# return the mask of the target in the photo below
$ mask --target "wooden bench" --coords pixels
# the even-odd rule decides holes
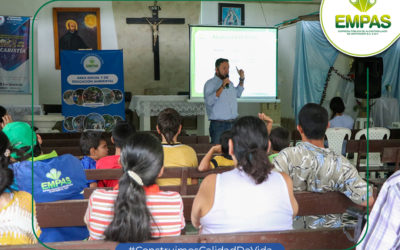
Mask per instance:
[[[368,169],[365,167],[360,167],[360,163],[361,157],[366,156],[367,150],[367,140],[348,140],[346,148],[346,153],[358,153],[355,166],[359,172],[364,172]],[[369,153],[383,153],[384,148],[391,147],[400,147],[400,139],[391,139],[387,140],[369,140]],[[382,167],[369,167],[369,171],[373,172],[380,171],[393,171],[394,167],[386,165]]]
[[[220,173],[234,169],[231,167],[223,167],[203,172],[199,172],[196,167],[166,167],[163,174],[160,178],[181,178],[181,185],[177,186],[160,186],[161,190],[168,191],[174,191],[179,193],[182,195],[196,195],[199,188],[199,184],[188,185],[186,180],[189,178],[193,178],[197,179],[199,178],[203,178],[210,174],[216,173]],[[98,169],[94,170],[85,170],[87,180],[107,180],[114,179],[116,180],[120,178],[123,172],[122,169]],[[85,189],[84,193],[85,197],[89,197],[93,189]]]
[[[43,140],[43,145],[46,146],[56,146],[60,145],[59,143],[65,140],[73,144],[71,145],[75,145],[79,146],[79,142],[81,135],[81,133],[42,133],[44,134],[40,134]],[[181,135],[183,136],[178,136],[178,141],[184,144],[209,144],[210,142],[209,136],[187,135]],[[110,140],[111,136],[111,133],[104,132],[104,135],[107,140]],[[160,135],[155,131],[144,131],[147,132],[152,133],[161,139]]]
[[[382,163],[387,164],[395,164],[387,167],[388,168],[390,168],[388,176],[390,176],[390,173],[394,172],[399,170],[400,156],[400,147],[386,147],[383,149],[382,158]],[[379,192],[380,190],[387,178],[378,178],[380,179],[376,179],[370,180],[371,183],[375,185],[378,189]]]
[[[71,141],[66,141],[65,145],[57,146],[51,146],[47,145],[41,147],[43,152],[45,153],[49,153],[54,150],[60,155],[65,154],[71,154],[75,156],[81,156],[82,154],[81,149],[79,144],[77,145],[71,145]],[[214,144],[186,144],[194,149],[196,153],[201,154],[206,154],[213,145]],[[115,152],[115,148],[113,144],[109,143],[108,142],[109,154],[109,155],[113,155]],[[62,144],[61,141],[60,144]]]
[[[338,229],[301,230],[267,232],[245,233],[219,234],[209,235],[185,235],[174,237],[166,237],[155,240],[145,241],[148,243],[269,243],[273,242],[282,244],[286,250],[297,249],[343,249],[353,247],[353,242],[349,241],[341,228]],[[116,249],[118,243],[109,241],[72,241],[66,242],[50,243],[46,245],[54,249]],[[7,247],[7,249],[16,249],[44,250],[43,246],[39,244],[33,245],[20,245]]]
[[[85,224],[83,220],[88,204],[88,199],[81,200],[68,200],[52,202],[40,203],[36,204],[37,216],[39,224],[42,228],[68,226],[84,226]],[[313,193],[312,192],[295,192],[295,196],[299,206],[298,216],[319,215],[344,213],[348,207],[352,207],[363,208],[355,204],[343,194],[339,192]],[[191,213],[194,197],[194,195],[182,195],[185,221],[190,222],[191,220]],[[376,189],[374,189],[374,197],[376,197]]]
[[[292,131],[291,136],[291,140],[295,143],[292,145],[296,145],[297,142],[301,141],[301,136],[297,129],[296,129]],[[400,129],[390,129],[390,139],[400,139]],[[352,129],[351,132],[351,138],[349,139],[353,139],[355,138],[355,134],[359,131],[361,130],[359,129]],[[364,137],[360,138],[363,139],[367,139]]]

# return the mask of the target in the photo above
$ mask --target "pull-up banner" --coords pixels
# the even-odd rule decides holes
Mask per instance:
[[[29,74],[29,43],[30,21],[30,17],[4,16],[0,16],[0,93],[19,93],[23,94],[30,93]]]
[[[125,119],[124,88],[123,65],[123,55],[122,50],[81,51],[63,50],[61,53],[61,71],[62,93],[62,113],[65,118],[63,124],[63,130],[66,132],[79,132],[87,130],[111,131],[117,121]]]

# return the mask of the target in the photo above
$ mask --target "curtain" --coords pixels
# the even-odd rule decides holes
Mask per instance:
[[[315,103],[319,103],[322,96],[326,78],[329,69],[334,63],[338,55],[338,51],[333,47],[325,37],[318,21],[302,21],[297,23],[296,46],[296,52],[293,76],[293,81],[292,104],[296,121],[298,113],[304,105],[311,102]]]

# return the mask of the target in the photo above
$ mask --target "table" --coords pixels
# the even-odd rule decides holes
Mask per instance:
[[[32,105],[1,105],[5,108],[6,108],[8,114],[10,114],[13,120],[16,121],[24,121],[24,116],[27,115],[31,115],[32,113]],[[42,115],[42,109],[40,105],[34,105],[33,107],[33,111],[34,115]]]
[[[208,135],[209,122],[206,116],[206,111],[204,103],[200,102],[189,102],[188,96],[176,95],[137,95],[133,96],[130,104],[129,109],[136,112],[140,119],[140,131],[150,131],[150,116],[158,116],[159,113],[166,108],[172,108],[179,112],[181,116],[197,116],[197,135]]]

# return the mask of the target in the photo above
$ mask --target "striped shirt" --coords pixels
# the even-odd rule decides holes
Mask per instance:
[[[179,236],[182,230],[185,226],[185,222],[183,212],[183,203],[180,194],[176,192],[168,192],[160,191],[158,185],[153,185],[148,187],[144,187],[146,194],[148,208],[151,213],[154,220],[151,224],[152,237]],[[96,189],[89,199],[88,209],[86,213],[86,219],[90,237],[89,239],[96,240],[104,239],[103,233],[111,222],[114,215],[114,204],[118,194],[118,190],[107,191],[102,189]]]
[[[369,216],[369,225],[366,233],[367,223],[365,226],[359,240],[363,239],[356,249],[400,249],[400,175],[400,171],[397,171],[385,182]]]

